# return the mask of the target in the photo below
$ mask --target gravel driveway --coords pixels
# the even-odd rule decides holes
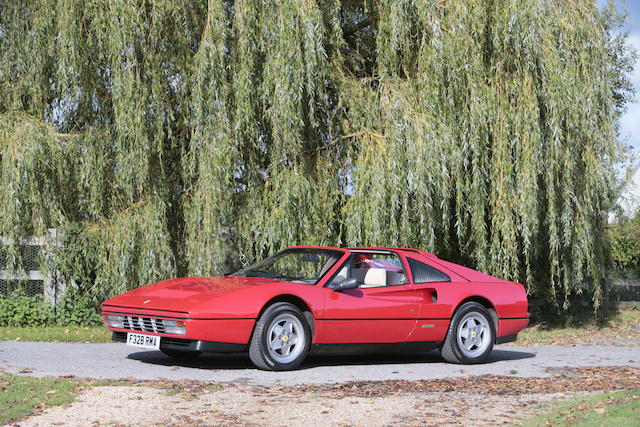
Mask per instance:
[[[496,346],[488,363],[479,365],[456,365],[444,363],[437,351],[422,354],[363,356],[324,356],[312,357],[298,370],[290,372],[268,372],[257,370],[244,355],[207,355],[185,362],[172,360],[158,351],[142,351],[119,343],[99,344],[17,342],[0,342],[0,371],[16,374],[26,374],[34,376],[70,376],[100,379],[114,379],[133,378],[143,380],[161,379],[243,383],[253,385],[293,385],[319,383],[335,383],[348,381],[417,380],[490,374],[526,377],[543,377],[551,375],[553,369],[566,367],[621,366],[640,367],[640,347],[600,346],[563,346],[533,347]]]
[[[275,398],[238,390],[204,391],[193,397],[177,395],[168,397],[165,391],[147,387],[99,387],[83,392],[71,406],[50,408],[43,413],[17,423],[21,427],[66,426],[181,426],[262,426],[266,427],[299,425],[304,426],[369,426],[376,427],[428,425],[436,426],[494,426],[512,422],[566,396],[561,394],[502,396],[473,393],[414,393],[372,398],[347,397],[339,399],[313,395]]]

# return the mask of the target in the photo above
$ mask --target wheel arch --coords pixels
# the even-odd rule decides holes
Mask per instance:
[[[279,302],[286,302],[291,304],[295,306],[301,310],[311,330],[312,342],[315,334],[315,322],[312,310],[308,304],[301,298],[295,295],[289,294],[281,294],[271,298],[262,307],[255,320],[259,319],[267,308],[272,305]]]
[[[489,312],[492,318],[494,326],[497,340],[498,334],[498,320],[497,311],[494,305],[491,301],[484,297],[479,296],[470,296],[462,300],[455,308],[451,315],[452,320],[455,314],[460,307],[464,304],[468,302],[475,302],[480,304],[484,306]]]

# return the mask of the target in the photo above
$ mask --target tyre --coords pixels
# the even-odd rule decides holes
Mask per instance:
[[[170,349],[162,349],[161,347],[160,351],[166,355],[172,358],[177,359],[182,359],[182,360],[194,358],[200,355],[202,353],[199,351],[186,351]]]
[[[493,348],[496,335],[496,331],[492,317],[488,310],[481,304],[474,302],[466,302],[455,312],[441,350],[442,357],[449,363],[468,364],[482,363],[487,359]]]
[[[311,334],[309,325],[302,312],[295,306],[289,303],[281,302],[269,306],[258,320],[254,329],[249,348],[249,355],[251,360],[259,369],[280,371],[294,369],[300,365],[305,358],[309,350],[311,342]]]

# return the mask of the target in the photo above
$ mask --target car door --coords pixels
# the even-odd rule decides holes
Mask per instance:
[[[418,294],[407,278],[404,262],[397,254],[389,252],[359,252],[353,254],[345,263],[327,287],[323,288],[325,307],[323,317],[316,319],[322,323],[322,333],[316,342],[329,344],[394,343],[405,342],[416,324],[419,308]],[[335,292],[330,285],[350,277],[356,277],[363,284],[358,288]]]
[[[408,340],[412,342],[436,342],[444,340],[450,323],[450,314],[452,310],[450,296],[453,284],[450,275],[432,265],[425,259],[421,260],[408,256],[406,260],[410,270],[414,288],[418,295],[419,306],[417,323]]]

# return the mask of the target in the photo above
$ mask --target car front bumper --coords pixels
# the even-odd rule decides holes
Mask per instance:
[[[162,336],[160,342],[160,349],[183,351],[198,351],[208,353],[239,353],[247,351],[247,345],[234,343],[217,342],[168,337]],[[127,332],[114,331],[112,334],[112,341],[127,343]]]
[[[118,315],[128,318],[127,324],[122,327],[109,326],[105,320],[105,326],[113,332],[128,332],[161,336],[165,342],[171,341],[165,338],[208,342],[242,344],[246,346],[250,339],[256,320],[252,318],[196,318],[190,317],[185,313],[176,313],[160,310],[154,310],[135,308],[129,308],[103,305],[102,313],[103,319],[108,315]],[[182,321],[185,325],[186,330],[184,335],[170,334],[161,324],[164,319]]]

